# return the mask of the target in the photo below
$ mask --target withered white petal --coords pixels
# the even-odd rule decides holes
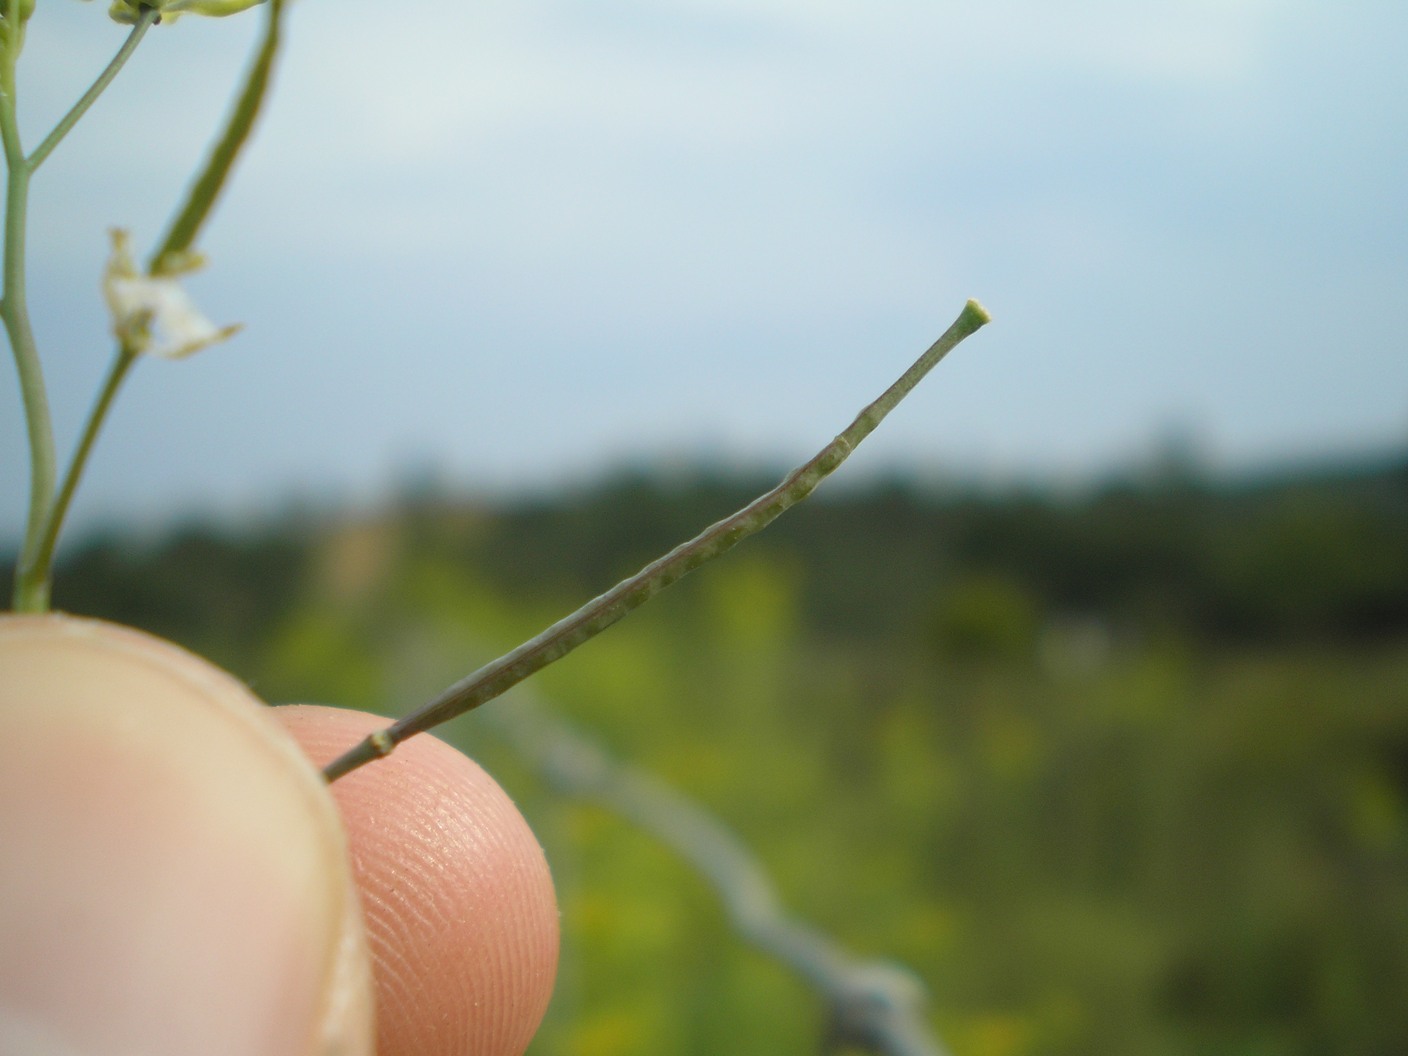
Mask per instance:
[[[125,231],[113,230],[113,250],[104,279],[104,291],[113,320],[114,335],[123,346],[137,352],[169,359],[182,358],[228,338],[241,328],[237,325],[218,327],[201,312],[174,274],[144,275],[138,272],[132,260],[129,237]]]

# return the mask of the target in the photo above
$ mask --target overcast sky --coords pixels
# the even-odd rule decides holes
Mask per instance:
[[[1212,465],[1233,468],[1362,451],[1408,441],[1408,4],[1398,1],[1169,0],[1165,2],[865,0],[297,0],[275,92],[254,144],[201,244],[213,263],[193,286],[215,321],[246,323],[236,340],[183,363],[143,362],[123,396],[84,489],[78,517],[151,521],[183,510],[271,507],[297,497],[368,496],[409,469],[432,466],[468,488],[538,487],[590,477],[617,463],[700,457],[751,465],[796,462],[830,438],[976,296],[996,318],[926,381],[845,470],[860,477],[899,464],[984,476],[1092,474],[1147,458],[1164,437],[1189,436]],[[153,245],[237,80],[264,13],[223,20],[186,19],[153,29],[126,72],[35,178],[30,257],[31,302],[65,450],[111,354],[98,284],[112,224]],[[39,0],[20,77],[26,141],[35,144],[123,40],[99,3]],[[18,398],[8,374],[0,385],[0,539],[18,535],[27,476]]]

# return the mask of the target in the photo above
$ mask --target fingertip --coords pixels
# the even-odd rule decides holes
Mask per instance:
[[[436,738],[424,734],[403,743],[390,758],[365,767],[337,781],[331,788],[341,810],[363,906],[377,995],[378,1053],[382,1056],[448,1056],[452,1053],[480,1056],[513,1056],[526,1050],[551,997],[558,956],[558,915],[549,867],[530,828],[504,791],[473,761]],[[298,704],[276,709],[276,714],[314,762],[320,766],[386,723],[365,713]]]
[[[234,678],[172,644],[115,624],[60,616],[5,616],[0,628],[0,908],[0,1051],[289,1053],[370,1053],[370,984],[357,900],[337,811],[326,788],[267,708]]]

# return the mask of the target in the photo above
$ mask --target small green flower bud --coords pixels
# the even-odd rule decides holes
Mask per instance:
[[[19,0],[18,9],[18,20],[21,25],[30,17],[33,12],[36,0]],[[0,0],[0,37],[4,36],[8,31],[9,5],[9,0]]]
[[[108,13],[114,21],[124,24],[135,24],[144,9],[157,9],[161,21],[171,22],[182,14],[188,13],[216,17],[221,17],[238,13],[265,1],[263,0],[113,0]],[[28,0],[32,7],[33,0]]]

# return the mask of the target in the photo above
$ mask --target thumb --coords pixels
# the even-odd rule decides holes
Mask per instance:
[[[269,712],[234,679],[176,646],[115,625],[60,616],[0,617],[0,1053],[267,1056],[371,1053],[372,1037],[369,961],[336,807],[318,776]]]

